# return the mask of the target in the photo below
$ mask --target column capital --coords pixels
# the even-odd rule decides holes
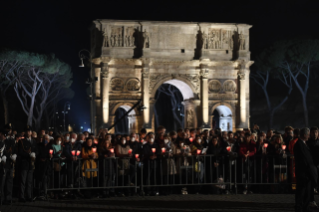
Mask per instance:
[[[108,67],[108,63],[101,63],[101,76],[104,80],[104,78],[108,78],[109,72]]]

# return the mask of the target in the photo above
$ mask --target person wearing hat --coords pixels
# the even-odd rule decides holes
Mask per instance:
[[[31,193],[32,189],[33,173],[35,168],[34,163],[35,159],[38,154],[37,144],[35,140],[31,137],[32,135],[32,130],[30,126],[26,126],[28,127],[25,130],[25,139],[21,140],[18,144],[18,155],[20,158],[21,176],[20,193],[20,197],[19,201],[21,202],[25,202],[25,190],[26,192],[27,201],[32,201],[32,197]]]
[[[6,138],[9,139],[14,140],[14,134],[12,132],[12,127],[11,123],[7,124],[6,124],[4,128],[6,134]]]

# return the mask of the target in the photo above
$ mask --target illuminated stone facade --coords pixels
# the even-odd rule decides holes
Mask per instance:
[[[249,127],[249,69],[251,65],[249,47],[249,31],[250,25],[242,24],[228,24],[138,21],[102,20],[95,20],[91,28],[91,50],[93,57],[93,72],[97,80],[94,86],[95,93],[93,97],[95,101],[93,124],[95,131],[102,127],[110,127],[114,122],[116,109],[121,107],[127,110],[141,99],[142,105],[147,108],[142,111],[136,108],[129,114],[130,130],[138,132],[143,127],[154,131],[154,105],[156,101],[155,96],[157,89],[164,83],[174,84],[180,90],[184,98],[185,127],[191,128],[195,127],[212,128],[213,110],[217,109],[219,116],[219,126],[224,130],[234,130]]]

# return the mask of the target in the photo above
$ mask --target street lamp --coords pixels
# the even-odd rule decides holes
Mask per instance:
[[[67,110],[70,110],[70,105],[72,104],[68,101],[66,102],[65,102],[64,106],[64,110],[62,112],[64,115],[64,121],[63,119],[64,125],[64,132],[66,132],[65,116],[65,115],[69,113],[68,112]]]
[[[86,83],[89,84],[90,84],[90,114],[91,128],[94,133],[95,128],[94,117],[95,112],[94,114],[94,86],[93,84],[98,80],[93,76],[92,63],[92,56],[91,52],[85,49],[83,49],[79,51],[79,57],[81,61],[81,65],[80,63],[79,67],[85,67],[83,60],[86,59],[88,59],[90,62],[90,77]],[[83,54],[84,52],[88,53],[89,56],[87,56]]]

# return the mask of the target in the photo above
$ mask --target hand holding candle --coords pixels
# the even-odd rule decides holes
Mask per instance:
[[[264,143],[264,148],[267,148],[268,147],[268,143]]]
[[[191,137],[190,136],[189,140],[192,144],[193,141],[193,138]]]
[[[199,149],[197,149],[197,154],[198,156],[201,152],[201,150]]]
[[[53,153],[53,149],[50,149],[49,152],[52,156]]]
[[[229,153],[231,151],[231,147],[229,146],[226,148]]]
[[[166,148],[164,147],[161,149],[163,154],[164,153],[166,152]]]
[[[114,153],[114,148],[109,149],[110,152],[113,153]]]
[[[156,152],[156,148],[152,148],[152,153],[155,153]]]
[[[285,150],[286,149],[286,145],[282,145],[282,149]]]
[[[76,155],[79,156],[81,152],[82,151],[77,150]]]
[[[135,157],[136,159],[139,158],[139,154],[135,154]]]
[[[96,147],[92,148],[92,152],[95,153],[96,153],[96,148],[94,148]]]
[[[73,150],[71,152],[73,157],[74,155],[75,157],[76,152],[77,151]]]
[[[128,154],[132,154],[132,149],[129,149],[128,152]]]

